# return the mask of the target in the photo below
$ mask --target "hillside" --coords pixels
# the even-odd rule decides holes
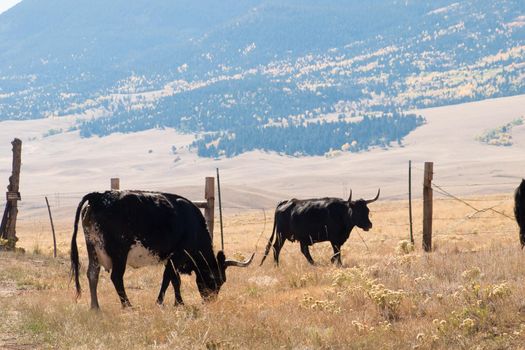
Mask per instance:
[[[381,200],[403,199],[407,197],[408,160],[413,160],[413,197],[421,197],[422,170],[424,161],[434,161],[434,182],[456,195],[465,196],[504,193],[511,195],[523,176],[523,164],[525,160],[525,125],[516,125],[511,129],[512,146],[499,146],[480,141],[479,137],[492,130],[496,130],[525,115],[525,95],[483,101],[414,111],[426,119],[427,123],[414,131],[400,144],[387,149],[378,147],[366,152],[353,153],[334,151],[325,156],[289,157],[270,152],[253,151],[231,158],[212,159],[200,156],[186,147],[193,142],[193,135],[180,133],[173,129],[157,129],[125,134],[117,133],[104,137],[81,138],[78,131],[48,135],[49,128],[66,130],[75,123],[75,118],[66,117],[23,121],[0,121],[0,181],[7,181],[11,171],[11,142],[15,134],[23,140],[20,215],[30,222],[35,215],[40,215],[47,220],[44,195],[48,195],[54,204],[54,215],[72,219],[75,207],[84,193],[108,189],[110,177],[120,177],[122,189],[136,189],[170,191],[198,201],[203,198],[204,176],[215,176],[215,169],[220,167],[222,198],[226,213],[249,209],[273,208],[281,199],[330,196],[345,197],[351,188],[355,196],[367,198],[374,195],[381,187]]]
[[[423,123],[419,117],[402,112],[410,109],[444,105],[525,93],[525,9],[520,1],[405,1],[383,0],[372,3],[334,0],[319,5],[314,1],[281,1],[263,0],[222,2],[220,7],[211,1],[142,1],[126,2],[80,1],[73,4],[63,0],[25,0],[0,16],[0,120],[41,118],[52,116],[76,116],[78,121],[62,132],[80,131],[84,137],[168,127],[201,137],[191,146],[204,156],[231,156],[255,149],[269,150],[291,155],[317,155],[340,149],[355,151],[400,143],[409,132]],[[294,143],[298,139],[310,139],[314,128],[324,135],[315,147]],[[378,133],[358,131],[363,119],[372,121],[371,130],[386,130]],[[323,142],[326,139],[339,139],[336,143]],[[396,127],[395,117],[405,126]],[[355,142],[359,147],[347,147]]]

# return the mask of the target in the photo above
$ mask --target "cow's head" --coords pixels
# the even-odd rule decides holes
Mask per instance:
[[[230,266],[247,267],[252,261],[255,254],[254,252],[250,258],[243,262],[234,260],[226,259],[225,255],[223,251],[219,251],[216,258],[213,262],[205,261],[200,267],[196,275],[196,282],[202,298],[206,301],[210,301],[216,298],[221,287],[226,280],[226,269]]]
[[[354,224],[365,231],[367,231],[372,228],[372,224],[369,218],[369,209],[367,205],[375,201],[379,198],[380,190],[378,188],[378,192],[375,198],[368,200],[360,199],[356,201],[352,201],[352,190],[349,196],[348,203],[351,213],[351,219]]]

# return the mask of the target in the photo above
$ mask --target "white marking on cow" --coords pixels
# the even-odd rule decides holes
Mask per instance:
[[[104,248],[104,243],[103,236],[97,224],[89,223],[84,226],[85,235],[86,241],[93,245],[95,249],[96,254],[99,265],[103,267],[108,273],[112,268],[112,261],[107,253]]]
[[[105,270],[109,272],[112,268],[112,260],[103,248],[97,245],[96,244],[95,249],[99,263],[100,265],[104,267]]]
[[[137,242],[133,245],[132,245],[127,258],[127,264],[135,268],[137,268],[149,265],[153,265],[157,264],[161,262],[160,258],[154,253],[150,250],[143,246],[141,242]]]

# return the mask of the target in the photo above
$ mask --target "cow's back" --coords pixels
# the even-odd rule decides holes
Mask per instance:
[[[179,211],[162,193],[134,191],[107,191],[97,200],[90,201],[88,209],[90,220],[96,225],[96,229],[102,236],[105,248],[111,254],[117,254],[116,249],[125,250],[135,245],[139,244],[158,255],[160,259],[166,259],[181,242],[183,236],[184,218]]]
[[[346,220],[345,215],[347,208],[343,200],[336,198],[322,198],[318,199],[312,199],[297,201],[291,213],[291,229],[296,239],[309,244],[330,240],[345,240],[349,237],[339,237],[346,224]]]

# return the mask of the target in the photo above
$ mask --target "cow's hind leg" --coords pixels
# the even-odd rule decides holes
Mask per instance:
[[[122,307],[131,307],[131,304],[126,294],[123,281],[123,277],[125,272],[126,266],[126,260],[117,259],[113,259],[113,268],[111,274],[111,279],[113,283],[119,297]]]
[[[88,266],[87,275],[89,283],[90,292],[91,300],[91,309],[99,309],[99,305],[98,301],[97,292],[98,281],[99,279],[100,267],[96,253],[94,245],[88,242],[87,243],[88,261]]]
[[[331,243],[334,253],[334,254],[331,259],[331,262],[337,264],[337,266],[342,266],[341,257],[341,246],[337,244]]]
[[[273,245],[274,261],[277,266],[279,265],[279,256],[281,249],[284,244],[285,239],[281,233],[279,232],[277,232],[277,236]]]
[[[306,258],[309,263],[313,265],[315,264],[313,259],[310,254],[309,249],[309,248],[308,244],[301,242],[300,241],[301,247],[301,251]]]

